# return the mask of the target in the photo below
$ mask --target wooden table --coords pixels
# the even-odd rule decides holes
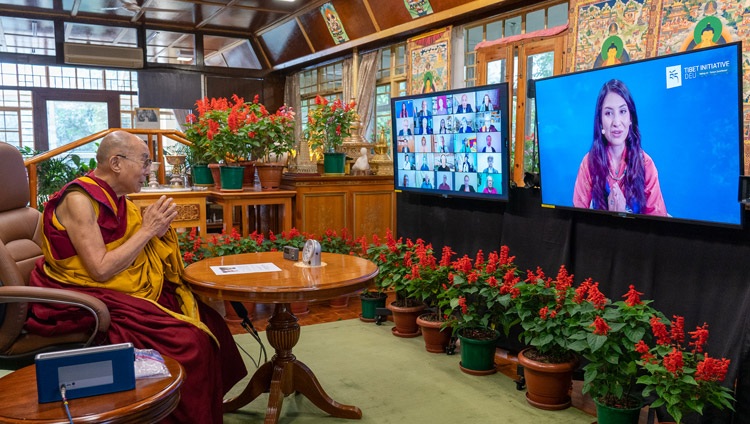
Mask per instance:
[[[149,423],[156,422],[168,416],[178,405],[180,398],[180,387],[185,377],[183,367],[175,360],[165,356],[165,362],[172,377],[140,379],[136,380],[136,388],[132,390],[69,400],[70,412],[76,423]],[[0,423],[69,423],[62,402],[38,403],[36,380],[36,367],[31,365],[0,378]]]
[[[292,198],[296,195],[296,191],[284,190],[268,190],[264,191],[213,191],[209,193],[208,201],[222,205],[224,229],[229,234],[233,223],[233,214],[235,207],[242,207],[241,226],[241,234],[245,237],[249,235],[249,207],[264,205],[278,205],[280,209],[280,229],[276,232],[288,231],[292,229]]]
[[[225,412],[233,411],[247,404],[265,392],[270,392],[265,421],[266,424],[278,422],[284,396],[297,392],[303,394],[319,408],[338,418],[360,419],[363,413],[356,406],[342,405],[330,398],[324,391],[312,371],[292,354],[292,350],[299,340],[300,327],[296,317],[290,312],[290,302],[329,299],[352,293],[366,287],[379,271],[374,263],[355,256],[327,253],[322,254],[323,267],[299,267],[299,263],[283,259],[281,252],[263,252],[210,258],[188,265],[182,278],[188,282],[195,293],[209,297],[235,301],[246,301],[275,304],[274,312],[266,329],[268,341],[275,350],[275,356],[257,370],[242,393],[234,399],[225,400],[224,407]],[[282,271],[244,274],[216,275],[209,267],[222,265],[226,266],[259,263],[274,263]]]
[[[141,211],[157,200],[163,195],[174,200],[176,205],[178,214],[172,223],[173,228],[198,228],[197,232],[198,236],[207,234],[206,199],[208,195],[208,191],[197,191],[187,190],[183,191],[165,190],[149,190],[136,193],[129,194],[128,198],[141,208]]]

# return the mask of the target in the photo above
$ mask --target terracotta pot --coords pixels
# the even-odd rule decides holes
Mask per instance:
[[[224,319],[229,322],[241,322],[242,320],[236,312],[232,306],[230,301],[225,301],[224,304],[225,313],[224,315]],[[248,312],[248,318],[252,320],[255,307],[255,304],[252,302],[240,302],[245,308]]]
[[[440,321],[430,321],[425,319],[428,314],[422,314],[417,318],[416,323],[420,328],[424,339],[426,351],[433,353],[444,353],[448,345],[449,345],[452,333],[452,329],[449,327],[442,329],[441,328],[444,322]]]
[[[218,191],[219,190],[221,189],[220,164],[212,163],[214,164],[208,164],[208,166],[211,171],[214,183],[214,189]]]
[[[571,406],[570,392],[572,385],[572,373],[577,367],[579,362],[577,357],[568,363],[554,364],[534,361],[523,355],[530,350],[525,349],[518,353],[518,363],[524,367],[524,376],[526,381],[527,391],[526,397],[529,404],[540,409],[549,410],[562,410]]]
[[[242,187],[246,189],[252,189],[254,185],[255,169],[255,161],[238,161],[239,165],[244,167],[245,169],[242,183]]]
[[[259,177],[263,190],[278,190],[280,186],[282,176],[284,168],[284,164],[280,163],[256,163],[255,166],[258,172]]]
[[[392,311],[393,315],[393,319],[395,326],[391,329],[394,336],[408,338],[420,336],[420,329],[416,322],[418,316],[421,315],[425,308],[424,304],[418,306],[406,307],[395,306],[395,302],[388,305],[388,309]]]
[[[309,305],[307,301],[301,301],[299,302],[292,302],[290,306],[292,314],[299,317],[300,316],[306,315],[310,312],[309,309]]]
[[[349,300],[349,296],[342,296],[329,300],[329,305],[332,307],[330,308],[339,309],[348,307]]]

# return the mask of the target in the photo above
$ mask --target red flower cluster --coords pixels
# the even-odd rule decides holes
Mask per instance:
[[[639,296],[645,294],[640,292],[636,291],[634,285],[631,284],[629,287],[629,291],[621,297],[625,297],[625,302],[628,306],[632,307],[643,304]]]

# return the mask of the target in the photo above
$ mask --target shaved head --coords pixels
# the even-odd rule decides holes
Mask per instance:
[[[123,131],[116,131],[107,135],[103,138],[97,151],[96,159],[98,164],[103,165],[107,164],[109,158],[118,154],[125,154],[129,153],[140,144],[144,144],[144,141],[133,134]]]

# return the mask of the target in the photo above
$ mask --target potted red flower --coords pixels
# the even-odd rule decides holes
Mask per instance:
[[[499,252],[491,252],[486,259],[482,250],[478,251],[474,260],[465,255],[452,263],[448,282],[445,287],[446,293],[443,298],[448,307],[443,306],[443,313],[451,315],[454,333],[460,340],[461,361],[460,366],[462,371],[475,375],[484,375],[496,372],[494,361],[497,340],[500,336],[500,329],[507,336],[510,327],[515,321],[514,315],[508,312],[511,306],[511,294],[502,290],[502,281],[515,281],[518,273],[517,268],[507,246],[502,246]]]
[[[668,327],[661,317],[653,316],[650,321],[655,343],[651,346],[642,341],[634,347],[641,356],[638,364],[645,374],[638,378],[637,382],[645,386],[642,393],[644,397],[654,396],[655,400],[651,404],[652,408],[664,406],[675,422],[680,423],[684,416],[690,413],[702,414],[706,405],[710,404],[720,409],[734,409],[732,405],[734,399],[730,388],[722,385],[730,363],[730,359],[710,357],[705,350],[709,334],[708,327],[705,323],[689,333],[690,339],[685,339],[684,318],[680,316],[674,316]]]

